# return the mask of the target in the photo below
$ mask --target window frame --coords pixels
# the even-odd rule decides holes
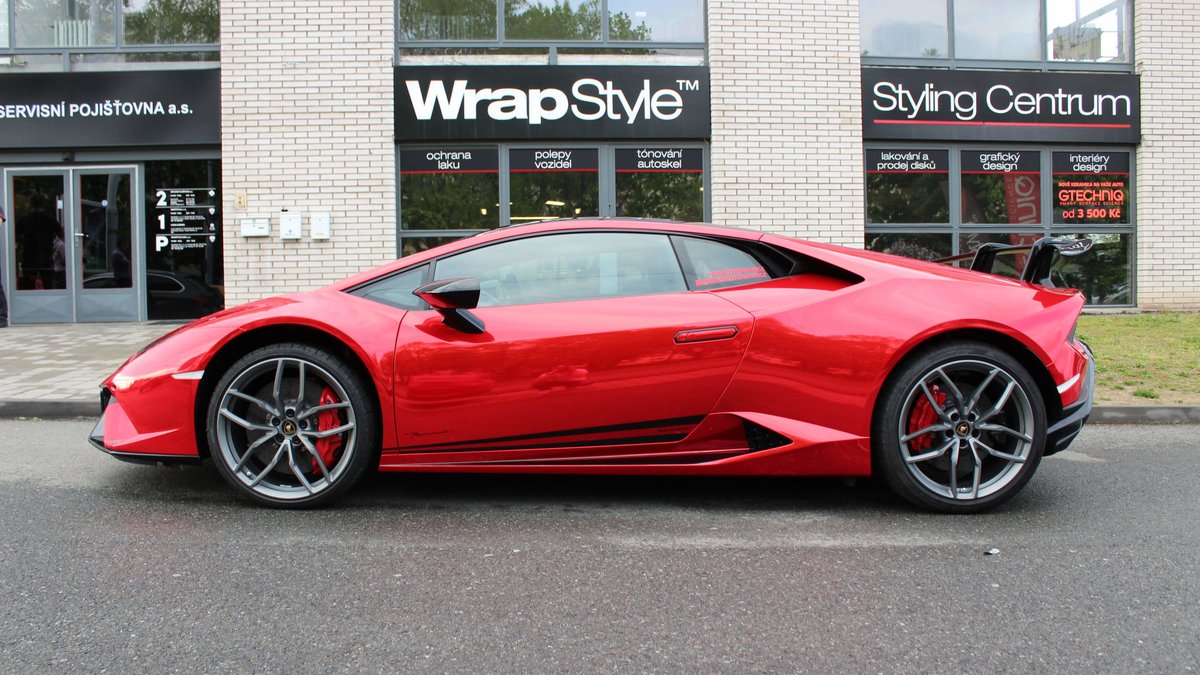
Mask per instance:
[[[463,238],[513,225],[510,219],[511,181],[509,151],[513,149],[541,148],[545,149],[596,148],[599,152],[598,176],[599,182],[600,218],[635,218],[639,216],[617,216],[615,212],[616,186],[615,154],[618,149],[657,148],[697,149],[701,150],[703,200],[702,204],[703,222],[710,222],[712,217],[711,162],[711,145],[705,141],[662,140],[650,138],[637,141],[605,142],[593,139],[570,142],[565,141],[493,143],[447,141],[440,144],[423,143],[397,144],[394,149],[395,155],[397,257],[402,257],[406,239],[431,238]],[[400,198],[403,176],[399,152],[409,150],[471,150],[476,149],[497,149],[499,153],[499,193],[497,197],[499,204],[499,219],[497,227],[484,229],[411,229],[404,227],[404,205]]]
[[[864,203],[863,216],[863,245],[874,235],[931,234],[949,236],[951,241],[951,256],[963,253],[960,246],[962,237],[973,234],[1026,234],[1039,233],[1043,236],[1072,236],[1078,234],[1126,234],[1130,236],[1129,272],[1132,283],[1129,303],[1118,305],[1087,305],[1091,307],[1119,308],[1134,307],[1137,303],[1137,271],[1139,259],[1137,253],[1137,146],[1118,145],[1106,146],[1083,144],[1037,144],[961,142],[948,143],[882,142],[865,142],[864,155],[869,150],[927,151],[932,149],[949,151],[949,191],[950,221],[946,223],[910,223],[878,224],[866,222],[868,195],[866,189],[866,172],[863,166]],[[968,152],[994,150],[1040,152],[1039,184],[1041,191],[1039,224],[964,223],[962,217],[962,154]],[[1053,156],[1055,152],[1078,152],[1127,153],[1129,158],[1127,222],[1116,224],[1054,223]]]
[[[708,1],[703,0],[701,4],[701,15],[704,25],[704,35],[701,41],[686,41],[682,42],[658,41],[613,40],[609,38],[609,0],[599,0],[600,14],[600,38],[596,40],[528,39],[508,39],[505,32],[505,0],[496,0],[496,39],[466,40],[429,40],[401,39],[400,14],[402,0],[393,0],[393,17],[395,45],[398,57],[401,50],[410,49],[548,49],[553,58],[557,56],[557,50],[585,48],[603,50],[636,49],[704,49],[708,42]]]
[[[889,67],[928,67],[946,69],[996,69],[1031,70],[1044,72],[1063,71],[1135,72],[1136,59],[1134,33],[1136,21],[1134,0],[1124,0],[1127,4],[1128,20],[1126,28],[1128,39],[1128,60],[1121,62],[1100,62],[1057,60],[1051,59],[1047,46],[1049,31],[1047,3],[1053,0],[1039,0],[1039,44],[1040,58],[1034,61],[994,59],[964,59],[957,56],[955,45],[955,0],[945,0],[947,12],[947,57],[907,57],[861,56],[861,66],[866,67],[872,66]],[[860,55],[862,43],[861,20],[860,20]]]
[[[124,30],[126,13],[123,0],[113,0],[113,20],[114,40],[112,45],[24,47],[17,46],[17,19],[16,0],[8,0],[6,9],[8,24],[8,45],[0,48],[0,58],[8,58],[8,63],[0,66],[0,75],[5,72],[15,72],[15,68],[21,66],[20,56],[61,55],[62,72],[76,70],[74,57],[79,55],[112,54],[193,53],[207,52],[220,53],[220,41],[209,43],[180,43],[147,45],[125,44]],[[147,69],[170,68],[175,64],[199,64],[195,67],[207,67],[218,68],[220,59],[211,61],[176,61],[146,62]],[[218,3],[218,19],[220,15],[220,3]]]

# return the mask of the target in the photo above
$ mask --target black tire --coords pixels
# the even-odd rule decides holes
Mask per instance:
[[[235,362],[220,378],[208,403],[206,430],[212,457],[221,476],[242,495],[267,506],[293,508],[314,507],[336,499],[356,484],[376,460],[381,428],[374,400],[363,377],[341,358],[321,348],[309,344],[285,343],[256,349]]]
[[[881,391],[872,426],[872,450],[876,470],[897,495],[920,507],[943,513],[972,513],[991,509],[1018,493],[1035,472],[1045,448],[1047,423],[1044,400],[1030,373],[1008,353],[985,343],[958,341],[935,346],[912,355],[891,375]]]

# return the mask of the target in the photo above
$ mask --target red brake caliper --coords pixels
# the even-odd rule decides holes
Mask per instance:
[[[922,396],[913,406],[908,426],[908,434],[933,425],[939,417],[927,397]],[[929,449],[932,445],[934,438],[933,431],[910,440],[908,444],[911,451],[924,451]],[[947,395],[935,384],[930,390],[939,407],[944,409]]]
[[[335,435],[329,437],[317,439],[315,445],[321,459],[327,468],[332,468],[336,452],[341,446],[341,440],[339,436]],[[336,428],[341,424],[338,413],[335,409],[321,411],[317,416],[317,430],[323,432]],[[317,403],[322,406],[337,403],[338,400],[331,388],[325,387]],[[315,458],[313,464],[313,471],[319,473],[320,469]]]

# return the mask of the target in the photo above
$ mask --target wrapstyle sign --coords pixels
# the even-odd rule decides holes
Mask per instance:
[[[1140,82],[1137,75],[1109,73],[1062,73],[866,68],[862,70],[863,135],[867,139],[958,141],[989,141],[1110,143],[1137,144],[1140,139]]]
[[[217,69],[70,73],[7,73],[0,77],[0,147],[36,149],[178,145],[215,145],[220,143],[220,75]]]
[[[415,66],[395,68],[396,134],[397,141],[596,139],[707,139],[710,134],[710,100],[708,70],[702,67],[646,66]]]

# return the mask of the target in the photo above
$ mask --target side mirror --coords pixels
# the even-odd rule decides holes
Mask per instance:
[[[478,279],[471,277],[462,277],[433,281],[414,289],[413,294],[422,299],[442,315],[444,323],[451,328],[470,334],[480,334],[485,331],[484,322],[467,310],[477,308],[480,294],[480,287]]]

